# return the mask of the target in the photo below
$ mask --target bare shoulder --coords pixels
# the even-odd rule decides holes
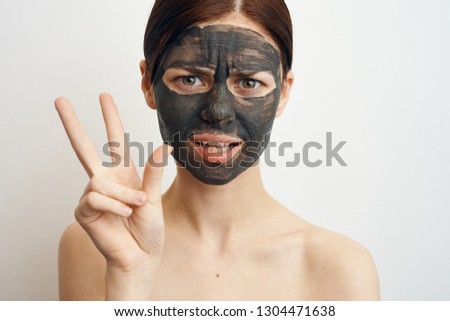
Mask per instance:
[[[106,266],[104,258],[95,246],[87,234],[79,224],[76,222],[68,226],[61,237],[59,247],[59,295],[61,300],[104,300],[104,275]]]
[[[380,300],[380,294],[378,277],[375,265],[371,255],[367,249],[355,241],[341,234],[313,225],[286,208],[279,206],[274,220],[265,225],[270,226],[263,235],[275,235],[275,238],[270,238],[269,244],[278,244],[274,248],[278,253],[282,253],[284,259],[288,254],[291,262],[298,262],[293,272],[298,271],[298,278],[294,278],[292,283],[302,292],[301,297],[306,300],[332,300],[336,301],[343,300]]]
[[[317,294],[329,300],[379,300],[380,294],[378,277],[375,265],[371,255],[367,249],[355,241],[343,235],[309,224],[306,229],[305,246],[305,258],[308,263],[308,273],[311,274],[318,285],[317,290]]]

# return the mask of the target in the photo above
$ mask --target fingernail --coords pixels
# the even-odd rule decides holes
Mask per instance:
[[[123,213],[127,215],[131,215],[133,211],[132,209],[128,207],[124,207],[123,209]]]
[[[139,204],[143,204],[146,200],[146,194],[141,192],[142,193],[139,193],[137,197],[137,201]]]

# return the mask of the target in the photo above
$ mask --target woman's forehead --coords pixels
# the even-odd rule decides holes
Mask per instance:
[[[253,20],[241,14],[241,13],[234,12],[222,18],[216,19],[203,23],[197,24],[197,26],[202,28],[207,26],[218,25],[231,25],[237,27],[241,27],[242,29],[246,29],[254,32],[258,34],[262,37],[268,42],[275,48],[279,49],[277,43],[271,37],[269,33],[257,23]]]
[[[184,30],[178,38],[179,39],[185,38],[187,42],[196,40],[200,41],[228,43],[235,46],[246,46],[253,47],[256,45],[263,45],[264,49],[269,48],[276,51],[273,45],[261,34],[251,29],[229,24],[213,24],[215,25],[199,26],[195,26]]]
[[[186,30],[175,39],[169,46],[164,55],[163,63],[164,69],[172,67],[179,67],[184,65],[215,66],[224,61],[238,68],[246,68],[250,70],[270,70],[275,71],[279,68],[280,62],[280,58],[277,50],[260,34],[250,29],[234,26],[236,25],[210,25],[203,27],[193,27]]]

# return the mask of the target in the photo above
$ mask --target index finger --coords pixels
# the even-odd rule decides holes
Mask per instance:
[[[61,97],[55,100],[55,105],[71,144],[78,158],[89,176],[91,178],[98,169],[100,165],[100,160],[97,153],[77,117],[70,103],[67,99]]]

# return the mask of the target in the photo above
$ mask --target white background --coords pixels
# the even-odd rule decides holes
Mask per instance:
[[[285,113],[276,121],[272,138],[278,143],[292,140],[294,147],[283,157],[271,157],[278,162],[276,168],[264,166],[263,173],[267,188],[278,200],[309,221],[353,238],[371,251],[378,268],[383,300],[450,300],[450,226],[449,167],[450,76],[450,2],[445,0],[286,0],[292,14],[295,31],[294,69],[296,80],[290,103]],[[57,300],[57,251],[59,238],[65,227],[73,221],[73,211],[87,182],[87,177],[72,150],[53,105],[53,99],[64,95],[72,101],[82,122],[99,151],[106,140],[98,99],[99,92],[111,92],[115,98],[125,126],[133,141],[158,143],[160,139],[155,113],[146,107],[140,89],[139,61],[143,58],[142,48],[143,36],[152,1],[86,0],[71,1],[49,0],[34,1],[16,0],[0,0],[0,132],[1,136],[0,181],[0,300]],[[334,143],[348,141],[340,153],[349,167],[338,166],[311,168],[302,165],[287,169],[284,164],[309,141],[316,141],[324,145],[326,132],[332,132]],[[165,177],[164,187],[168,186],[175,172],[172,163]],[[311,158],[323,158],[323,150],[311,154]]]

